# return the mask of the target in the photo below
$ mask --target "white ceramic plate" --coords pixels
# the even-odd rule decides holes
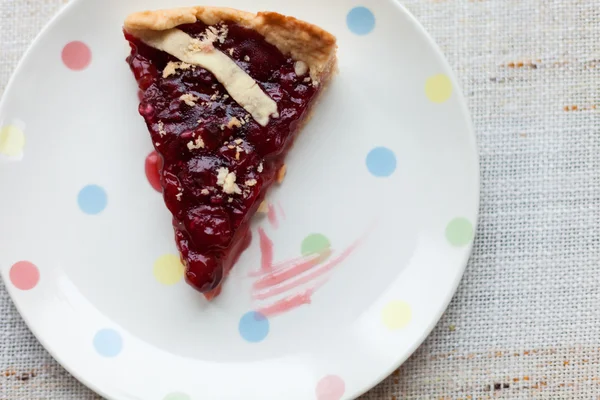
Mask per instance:
[[[307,399],[334,400],[355,398],[376,384],[406,360],[432,329],[455,291],[469,256],[478,207],[478,165],[476,145],[464,101],[443,57],[419,24],[393,0],[254,0],[217,0],[213,3],[254,11],[271,10],[293,15],[324,27],[339,38],[339,74],[289,156],[287,181],[268,196],[272,207],[270,218],[255,218],[253,243],[238,262],[219,297],[209,304],[181,280],[168,210],[145,176],[144,160],[152,148],[146,128],[137,111],[137,87],[124,59],[129,49],[120,31],[124,17],[132,11],[176,6],[167,0],[75,0],[44,30],[20,64],[0,106],[0,179],[3,195],[0,199],[0,266],[5,283],[19,311],[39,340],[68,371],[108,399],[178,400],[191,399]],[[321,247],[330,248],[330,257],[316,266],[328,272],[280,295],[257,300],[252,289],[260,277],[250,276],[260,265],[261,256],[256,233],[260,226],[272,240],[277,263]],[[308,303],[274,316],[260,317],[277,301],[291,297]],[[182,0],[179,5],[193,5],[193,0]]]

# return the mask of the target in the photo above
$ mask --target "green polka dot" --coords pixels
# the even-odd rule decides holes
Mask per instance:
[[[460,217],[454,219],[447,225],[446,230],[446,237],[449,243],[453,246],[464,246],[470,243],[473,237],[473,226],[469,220],[465,218]]]
[[[304,257],[312,254],[324,252],[329,249],[331,245],[329,239],[325,236],[321,234],[315,233],[316,234],[311,234],[304,238],[301,245],[301,253]]]
[[[173,392],[164,397],[164,399],[162,400],[191,400],[191,397],[186,394],[178,392]]]

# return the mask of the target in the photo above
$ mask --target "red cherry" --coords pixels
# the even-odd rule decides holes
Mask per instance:
[[[188,265],[185,274],[186,282],[201,292],[206,292],[216,288],[220,283],[223,277],[223,269],[219,262],[213,257],[203,255],[195,253],[189,253],[188,258]]]
[[[145,173],[149,183],[157,192],[162,192],[162,188],[160,182],[160,171],[162,168],[162,159],[156,151],[152,151],[145,159]]]

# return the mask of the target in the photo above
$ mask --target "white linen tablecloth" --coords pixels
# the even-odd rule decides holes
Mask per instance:
[[[384,382],[364,396],[363,400],[556,399],[600,399],[600,7],[593,0],[408,0],[404,2],[437,41],[459,77],[471,111],[479,143],[482,175],[481,219],[473,254],[457,294],[435,330],[409,361]],[[62,399],[83,400],[99,398],[64,371],[32,336],[0,284],[0,399],[15,400]],[[39,30],[63,4],[64,0],[0,0],[0,95],[20,57]]]

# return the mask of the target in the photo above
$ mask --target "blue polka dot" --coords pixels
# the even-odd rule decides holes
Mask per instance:
[[[369,33],[374,29],[375,25],[375,16],[368,8],[360,6],[352,9],[347,15],[347,24],[349,29],[354,33],[358,35],[365,35]]]
[[[81,189],[78,195],[78,204],[80,208],[84,213],[89,214],[98,214],[106,208],[107,202],[107,195],[105,191],[102,187],[95,185],[88,185]]]
[[[385,147],[376,147],[369,152],[366,158],[366,164],[370,173],[378,177],[388,177],[396,170],[396,158],[393,151]]]
[[[242,338],[249,342],[259,342],[263,340],[267,337],[270,328],[268,319],[265,316],[258,312],[251,311],[242,316],[239,323],[239,331]]]
[[[121,352],[123,344],[121,335],[116,331],[112,329],[100,329],[96,334],[93,340],[93,344],[96,350],[101,356],[108,357],[115,357]]]

